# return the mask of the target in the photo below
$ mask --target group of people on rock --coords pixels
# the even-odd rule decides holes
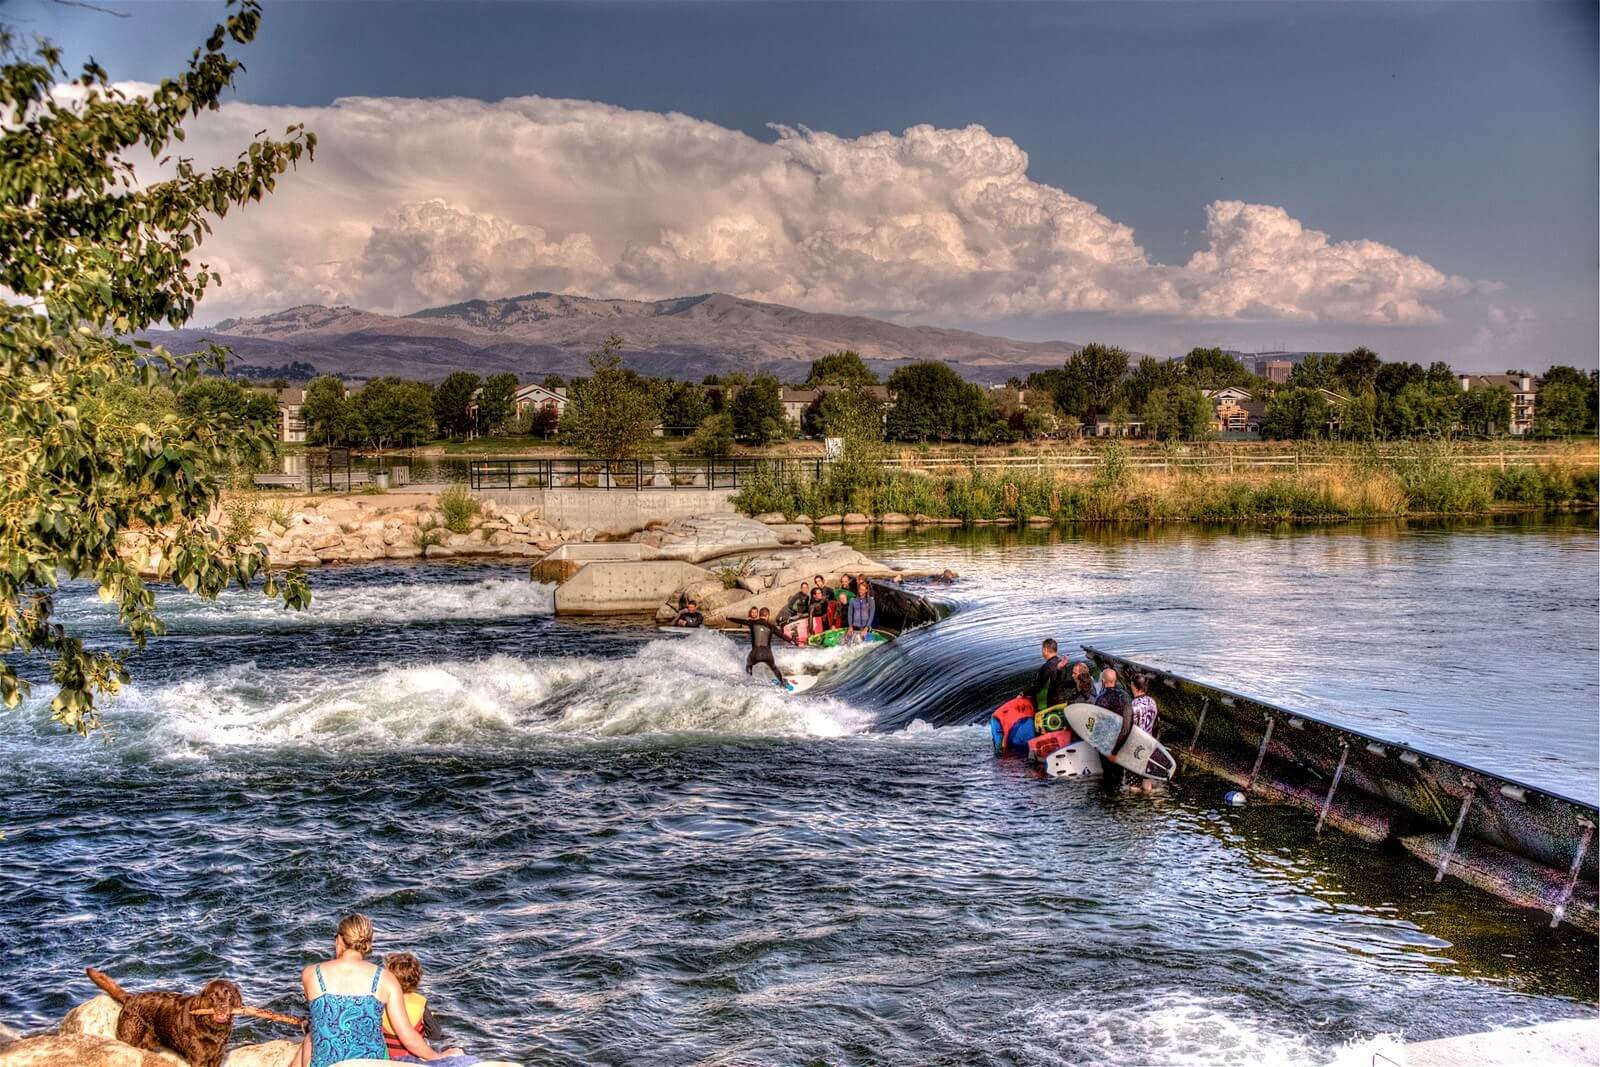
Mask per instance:
[[[310,1015],[309,1028],[291,1067],[327,1067],[351,1059],[391,1059],[402,1062],[442,1064],[446,1067],[469,1067],[480,1062],[478,1057],[465,1055],[459,1047],[436,1051],[429,1040],[437,1040],[441,1031],[419,990],[423,970],[415,954],[386,953],[381,967],[368,961],[373,942],[373,926],[366,916],[355,912],[341,919],[333,943],[332,958],[305,968],[300,976]]]
[[[866,577],[844,574],[837,587],[828,585],[822,575],[816,575],[812,581],[802,581],[797,591],[779,611],[776,621],[781,632],[792,644],[805,645],[810,637],[830,630],[847,629],[846,641],[857,640],[871,632],[876,616],[876,602],[870,582]]]

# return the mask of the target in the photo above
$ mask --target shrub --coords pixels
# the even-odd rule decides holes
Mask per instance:
[[[254,491],[232,493],[224,499],[222,506],[225,518],[223,536],[228,545],[236,547],[244,545],[253,538],[260,513],[260,503]]]
[[[444,542],[444,533],[438,524],[430,520],[419,524],[413,536],[416,547],[425,551],[429,547],[440,545]]]
[[[464,483],[452,483],[439,497],[439,506],[444,518],[444,524],[452,533],[465,534],[471,529],[472,521],[478,513],[479,505]]]

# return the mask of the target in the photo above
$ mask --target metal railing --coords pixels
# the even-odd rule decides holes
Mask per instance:
[[[472,460],[469,466],[469,484],[471,489],[587,489],[636,491],[710,489],[740,489],[759,473],[774,474],[782,478],[817,479],[827,462],[821,459],[767,459],[745,458],[604,461],[599,459],[521,457]]]

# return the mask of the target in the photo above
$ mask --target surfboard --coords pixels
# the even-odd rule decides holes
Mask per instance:
[[[791,687],[787,688],[780,683],[766,663],[756,663],[751,670],[752,676],[771,685],[790,696],[807,690],[816,684],[820,676],[814,675],[799,674],[787,676]]]
[[[846,644],[849,632],[848,628],[835,628],[811,635],[807,640],[807,645],[813,647],[835,647],[842,644]],[[877,630],[870,630],[861,637],[862,643],[874,643],[888,640],[891,635],[883,631]]]
[[[1043,766],[1045,775],[1050,778],[1081,778],[1100,777],[1104,774],[1100,755],[1086,740],[1079,740],[1052,752],[1045,758]]]
[[[1065,707],[1065,716],[1070,729],[1079,737],[1086,740],[1100,755],[1109,757],[1120,734],[1122,722],[1120,716],[1096,705],[1084,703],[1074,703]]]
[[[1122,718],[1117,714],[1093,704],[1070,704],[1066,710],[1066,718],[1074,733],[1088,741],[1098,753],[1124,769],[1141,776],[1158,780],[1169,780],[1176,768],[1176,761],[1159,741],[1140,727],[1133,727],[1120,748],[1112,752],[1122,729]]]

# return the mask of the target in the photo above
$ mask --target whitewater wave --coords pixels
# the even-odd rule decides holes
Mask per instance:
[[[1130,994],[1126,1002],[1109,1011],[1104,1003],[1086,1003],[1083,997],[1051,998],[1012,1010],[1015,1026],[1003,1028],[1022,1036],[1012,1053],[1025,1062],[1081,1066],[1131,1063],[1193,1067],[1232,1067],[1239,1064],[1272,1064],[1284,1067],[1319,1067],[1351,1063],[1351,1046],[1331,1049],[1313,1035],[1289,1030],[1262,1018],[1243,997],[1207,996],[1184,990],[1158,989]]]
[[[644,642],[633,655],[616,658],[578,656],[525,658],[506,654],[354,672],[316,668],[265,669],[250,660],[163,686],[132,685],[103,708],[119,749],[142,758],[201,758],[235,749],[308,748],[335,753],[379,749],[490,749],[658,734],[835,737],[863,732],[872,725],[873,715],[822,695],[790,695],[743,673],[745,648],[720,634],[705,632]],[[835,648],[780,651],[780,662],[791,672],[819,673],[872,648]],[[20,715],[34,724],[33,741],[49,744],[45,696],[39,694]]]
[[[166,589],[158,592],[158,611],[172,633],[199,632],[220,628],[271,631],[298,630],[332,625],[498,619],[554,615],[554,584],[535,583],[523,578],[497,577],[468,582],[430,582],[402,581],[353,585],[314,585],[312,605],[303,611],[291,610],[254,590],[229,589],[213,601]],[[57,616],[67,625],[115,625],[115,613],[91,594],[62,597]]]

